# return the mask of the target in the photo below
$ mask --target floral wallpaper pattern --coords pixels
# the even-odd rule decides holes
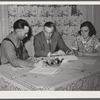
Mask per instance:
[[[41,31],[43,26],[46,21],[50,21],[54,22],[56,26],[58,31],[62,33],[60,34],[71,35],[75,35],[75,34],[79,29],[80,23],[82,23],[83,19],[83,18],[85,15],[82,9],[84,8],[84,6],[74,5],[8,5],[8,12],[9,28],[11,32],[13,28],[12,27],[13,24],[17,19],[22,18],[28,21],[31,27],[32,27],[33,35],[34,35]]]

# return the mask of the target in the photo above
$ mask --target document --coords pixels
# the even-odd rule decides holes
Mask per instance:
[[[36,73],[36,74],[53,75],[53,74],[56,74],[59,73],[62,70],[62,65],[65,65],[66,66],[66,62],[70,61],[70,60],[78,60],[78,58],[75,55],[67,55],[67,56],[58,56],[59,59],[62,59],[62,58],[64,59],[62,63],[61,66],[52,67],[52,66],[46,66],[41,64],[37,64],[35,65],[35,68],[29,71],[30,73]],[[54,59],[54,57],[52,58],[52,57],[50,59]],[[49,59],[48,60],[49,60]]]
[[[77,59],[79,58],[74,55],[67,55],[65,56],[59,56],[60,60],[61,59],[63,58],[63,60],[64,58],[63,63],[66,62],[70,61],[74,60],[72,61],[77,60],[79,60]]]
[[[67,56],[63,56],[64,59],[60,66],[60,67],[64,68],[77,69],[82,69],[83,65],[83,63],[79,62],[78,58],[74,55],[69,55]]]
[[[62,70],[60,68],[50,67],[45,68],[47,67],[42,68],[44,67],[40,68],[35,68],[29,71],[31,73],[39,74],[48,75],[53,75],[58,73]]]

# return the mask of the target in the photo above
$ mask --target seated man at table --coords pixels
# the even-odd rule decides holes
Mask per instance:
[[[53,22],[46,22],[44,25],[43,29],[44,30],[34,36],[34,43],[35,57],[44,57],[49,56],[60,55],[64,55],[71,51],[65,44],[62,38],[62,37],[58,31],[57,33],[55,26]]]
[[[34,64],[37,64],[33,61],[27,60],[29,57],[28,53],[25,48],[25,46],[24,46],[22,41],[23,41],[24,38],[28,36],[30,28],[30,27],[27,21],[22,19],[20,19],[16,21],[13,26],[14,31],[13,31],[4,39],[3,40],[1,44],[1,64],[5,64],[10,63],[12,66],[17,67],[34,67]],[[42,61],[39,62],[42,63]]]

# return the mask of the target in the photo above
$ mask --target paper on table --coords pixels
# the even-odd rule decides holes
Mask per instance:
[[[83,68],[83,63],[78,61],[73,61],[75,60],[71,61],[73,60],[67,62],[63,62],[61,65],[61,67],[65,68],[76,69],[78,69],[79,70]]]
[[[62,67],[64,64],[64,66],[70,62],[77,61],[79,59],[74,55],[69,55],[65,56],[61,56],[58,58],[64,58],[64,59],[61,64]]]
[[[33,73],[41,74],[48,75],[56,74],[61,71],[61,67],[60,66],[54,67],[49,67],[51,66],[47,67],[45,65],[44,66],[42,62],[41,64],[39,63],[38,63],[34,65],[36,67],[28,72]],[[78,60],[78,58],[74,55],[68,55],[66,56],[59,56],[59,58],[64,58],[63,63],[70,60]]]
[[[48,67],[43,67],[45,68],[42,67],[40,68],[35,68],[29,71],[31,73],[41,74],[46,75],[50,75],[59,73],[61,70],[60,68]]]
[[[83,67],[83,63],[78,61],[78,58],[74,55],[66,55],[68,56],[64,56],[60,57],[65,59],[63,61],[60,66],[60,67],[64,68],[77,69],[82,69]]]
[[[64,56],[59,56],[59,58],[64,58],[63,62],[69,61],[72,60],[78,60],[78,58],[74,55],[68,55]]]

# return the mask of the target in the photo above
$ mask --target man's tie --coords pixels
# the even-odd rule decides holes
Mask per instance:
[[[51,45],[50,40],[48,41],[49,49],[51,52]]]

